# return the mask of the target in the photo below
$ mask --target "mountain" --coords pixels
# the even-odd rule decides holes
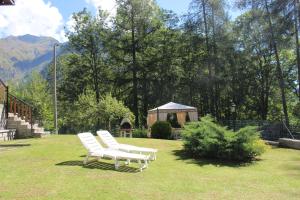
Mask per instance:
[[[53,48],[54,44],[59,42],[53,38],[49,37],[41,37],[30,35],[25,35],[21,36],[11,36],[1,39],[0,40],[0,78],[5,81],[13,79],[21,79],[27,74],[34,70],[41,71],[50,63],[53,58]]]

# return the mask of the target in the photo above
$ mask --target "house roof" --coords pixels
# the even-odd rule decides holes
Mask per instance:
[[[15,0],[0,0],[0,6],[7,5],[15,5]]]
[[[185,105],[172,102],[170,102],[168,103],[163,105],[156,108],[152,109],[148,111],[150,113],[157,112],[157,110],[160,112],[193,112],[191,111],[197,112],[197,108]]]

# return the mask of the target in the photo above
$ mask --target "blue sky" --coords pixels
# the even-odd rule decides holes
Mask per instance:
[[[62,1],[64,0],[50,0],[50,2],[60,10],[65,20],[67,20],[70,15],[74,12],[77,12],[81,10],[85,7],[90,10],[94,10],[95,8],[90,4],[89,4],[84,0],[71,0],[73,1],[68,0]],[[187,11],[189,6],[190,0],[156,0],[156,1],[160,7],[171,10],[179,14],[182,14]],[[109,1],[111,0],[107,0],[105,1]]]
[[[19,36],[18,35],[30,34],[40,36],[48,36],[53,37],[62,42],[67,40],[64,27],[68,27],[72,26],[72,22],[71,17],[72,13],[80,11],[84,8],[86,8],[90,11],[95,12],[100,5],[102,9],[109,11],[111,15],[114,15],[116,11],[115,0],[16,0],[16,5],[11,7],[3,6],[0,7],[0,38],[2,38],[11,35]],[[186,13],[188,10],[191,0],[156,0],[156,1],[160,7],[173,11],[180,15]],[[233,10],[231,10],[230,15],[234,17],[240,13]],[[227,0],[230,4],[233,0]]]
[[[50,1],[53,5],[58,7],[64,17],[64,19],[68,19],[68,15],[69,17],[73,12],[77,12],[81,10],[85,7],[90,10],[94,10],[94,7],[89,4],[84,0],[72,0],[72,2],[69,0],[70,1],[54,0],[50,0]],[[187,12],[189,7],[189,5],[192,0],[156,0],[159,6],[165,9],[172,10],[178,14],[183,14]],[[239,13],[234,10],[231,10],[233,11],[229,13],[234,17]],[[231,4],[232,0],[227,0],[228,3]],[[109,0],[104,0],[107,1],[111,1]]]

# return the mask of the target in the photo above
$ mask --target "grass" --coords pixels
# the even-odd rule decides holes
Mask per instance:
[[[185,159],[179,151],[182,147],[182,142],[178,141],[143,139],[119,139],[121,142],[157,148],[159,148],[158,159],[150,164],[149,168],[142,172],[138,172],[136,163],[129,167],[121,167],[120,171],[114,171],[113,161],[107,160],[92,162],[86,166],[82,166],[82,161],[86,152],[76,136],[52,136],[47,138],[39,139],[21,140],[0,143],[0,200],[52,199],[70,200],[91,199],[157,199],[170,199],[174,200],[183,199],[300,199],[300,152],[295,150],[276,148],[270,148],[258,161],[244,165],[228,163],[220,163],[207,160],[196,161],[192,159]]]

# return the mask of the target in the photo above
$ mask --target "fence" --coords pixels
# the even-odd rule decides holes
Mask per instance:
[[[13,95],[9,93],[8,86],[6,86],[4,82],[0,79],[0,130],[6,128],[7,121],[8,117],[8,113],[12,113],[22,119],[29,123],[31,125],[31,129],[32,131],[34,121],[33,118],[33,106],[32,106],[24,101]]]
[[[219,122],[223,125],[224,125],[233,130],[238,130],[246,126],[257,126],[260,132],[263,139],[275,141],[279,139],[280,138],[292,138],[292,137],[288,130],[284,125],[283,122],[277,121],[279,122],[274,122],[258,120],[225,120]],[[295,139],[300,139],[300,126],[298,125],[291,125],[290,124],[289,129]]]
[[[33,111],[33,106],[27,103],[13,95],[12,94],[8,94],[8,110],[11,114],[12,113],[22,119],[29,123],[31,125],[31,129],[32,129],[33,123],[33,115],[32,117]]]

